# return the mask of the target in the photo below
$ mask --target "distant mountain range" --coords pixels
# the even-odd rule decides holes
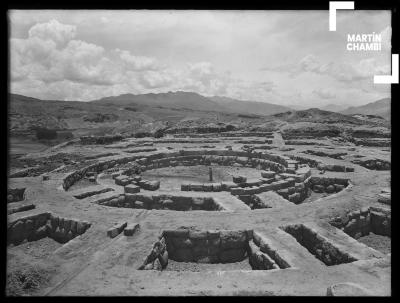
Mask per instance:
[[[153,94],[154,93],[137,95],[131,94],[127,94],[116,96],[108,97],[92,101],[98,104],[104,105],[131,106],[153,106],[169,108],[175,108],[192,110],[209,111],[244,114],[261,115],[272,115],[280,112],[284,112],[290,110],[290,108],[283,106],[264,102],[244,101],[234,99],[225,97],[220,97],[216,96],[212,97],[205,97],[196,93],[179,91],[177,92],[173,92]]]
[[[350,107],[345,110],[341,111],[341,113],[349,115],[359,114],[368,115],[378,115],[386,119],[386,120],[390,120],[391,106],[391,99],[389,98],[385,98],[362,106],[354,107]]]
[[[346,109],[348,107],[344,105],[330,104],[329,104],[320,108],[322,110],[334,112],[340,112]]]
[[[311,109],[295,111],[290,111],[282,113],[274,114],[273,117],[282,120],[293,123],[300,122],[330,123],[339,123],[360,124],[364,124],[365,122],[352,116],[334,112],[322,110],[318,108],[309,108]]]
[[[386,120],[390,120],[390,116],[391,100],[390,98],[381,99],[361,106],[354,106],[348,107],[344,105],[334,104],[329,104],[324,106],[316,107],[322,110],[327,111],[349,115],[361,114],[362,115],[371,115],[380,116]],[[300,105],[289,105],[289,107],[297,111],[305,110],[310,108]]]
[[[291,108],[284,106],[264,102],[246,101],[239,100],[226,97],[213,96],[209,98],[217,103],[221,106],[227,111],[245,114],[266,115],[271,115],[291,110]]]
[[[242,101],[230,98],[217,96],[207,97],[195,93],[178,91],[166,93],[137,95],[127,94],[99,99],[88,102],[70,101],[42,100],[15,94],[9,94],[9,130],[14,133],[22,132],[39,127],[54,129],[63,129],[74,130],[77,135],[87,131],[91,134],[95,131],[101,132],[129,132],[153,123],[168,123],[172,125],[186,121],[194,121],[198,124],[234,121],[238,123],[260,120],[268,121],[276,119],[290,122],[303,121],[327,123],[348,123],[352,124],[363,123],[370,123],[374,118],[366,115],[382,116],[386,121],[376,118],[374,123],[388,123],[390,116],[390,99],[384,99],[358,107],[351,107],[339,113],[315,108],[304,110],[294,110],[284,106],[269,103],[249,101]],[[328,105],[332,110],[335,105]],[[357,118],[357,114],[365,116]]]

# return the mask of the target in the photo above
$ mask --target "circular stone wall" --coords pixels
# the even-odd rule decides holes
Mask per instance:
[[[222,166],[214,166],[199,165],[195,166],[184,166],[168,167],[150,170],[142,173],[142,178],[149,180],[160,180],[160,190],[166,190],[181,191],[181,184],[186,182],[199,183],[209,183],[209,167],[213,168],[212,169],[213,182],[232,181],[232,176],[237,175],[241,175],[245,176],[249,179],[255,179],[260,178],[260,171],[254,168],[246,167]]]

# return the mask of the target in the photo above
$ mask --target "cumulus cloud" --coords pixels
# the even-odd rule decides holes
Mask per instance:
[[[153,58],[146,57],[142,56],[136,56],[132,55],[129,51],[125,50],[116,49],[117,54],[118,53],[119,57],[126,65],[129,69],[137,71],[150,70],[157,70],[161,68],[160,64]]]
[[[170,86],[173,82],[173,78],[172,75],[167,72],[147,71],[145,72],[140,74],[139,79],[140,83],[144,86],[143,87],[152,89],[153,88],[161,88]]]
[[[10,61],[11,91],[39,98],[69,100],[91,100],[107,96],[128,93],[141,94],[183,90],[196,92],[207,96],[218,95],[247,100],[263,101],[282,104],[305,103],[315,100],[321,101],[332,98],[346,102],[366,102],[390,93],[389,89],[372,85],[373,74],[390,74],[390,60],[384,66],[386,53],[372,55],[367,59],[363,56],[345,57],[350,61],[338,63],[334,58],[338,58],[343,50],[338,37],[334,40],[322,30],[303,31],[327,18],[317,13],[308,16],[301,13],[262,12],[241,14],[228,12],[117,12],[66,12],[58,11],[26,12],[14,11],[11,15]],[[391,27],[385,18],[372,21],[370,29],[376,32],[382,29],[382,40],[390,43]],[[297,31],[288,30],[288,22],[295,24]],[[284,48],[276,44],[278,40],[288,42]],[[268,64],[277,64],[266,68],[259,68]],[[163,27],[153,20],[162,21]]]
[[[376,58],[370,58],[355,62],[333,62],[323,63],[314,56],[310,54],[301,59],[297,65],[291,67],[291,75],[295,77],[302,73],[307,72],[315,73],[321,75],[326,75],[334,78],[339,81],[355,81],[373,78],[374,75],[390,71],[390,65],[383,65],[379,64]]]
[[[72,25],[62,24],[56,20],[53,19],[48,22],[44,23],[39,23],[30,28],[29,33],[30,38],[36,37],[42,40],[51,40],[55,42],[59,46],[63,46],[69,41],[73,39],[76,35],[76,26]]]
[[[313,92],[312,93],[318,97],[324,99],[331,99],[336,97],[336,94],[332,91],[328,89],[316,89],[318,90],[313,90]]]
[[[62,99],[74,98],[78,100],[87,100],[113,93],[141,93],[171,90],[189,90],[208,95],[225,94],[228,90],[229,83],[234,83],[229,74],[217,72],[211,62],[201,62],[187,63],[178,69],[164,64],[155,58],[135,55],[131,51],[119,49],[106,50],[102,46],[75,39],[77,30],[76,26],[62,24],[55,20],[51,20],[46,23],[40,23],[32,26],[26,39],[14,38],[10,39],[11,74],[12,88],[17,89],[19,93],[33,94],[38,97],[53,98],[58,97]],[[52,93],[47,89],[52,88]]]
[[[37,80],[46,84],[69,81],[77,83],[85,83],[91,85],[99,85],[108,86],[118,84],[127,80],[127,71],[156,71],[161,68],[155,59],[142,56],[135,56],[128,51],[117,49],[108,52],[101,46],[83,41],[73,39],[76,35],[76,26],[59,23],[56,19],[48,22],[36,24],[30,28],[28,38],[24,39],[10,38],[11,80],[15,82],[27,80]],[[160,81],[155,74],[147,74],[142,77],[149,86],[156,86]]]
[[[380,33],[382,41],[381,40],[382,45],[382,49],[385,50],[391,50],[391,44],[392,30],[391,26],[387,26],[387,27],[383,29]]]

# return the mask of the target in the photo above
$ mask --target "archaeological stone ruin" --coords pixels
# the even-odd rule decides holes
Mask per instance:
[[[252,297],[243,299],[252,303],[254,297],[320,297],[389,297],[395,294],[397,284],[392,281],[391,256],[392,228],[391,224],[392,130],[392,103],[399,85],[381,79],[395,79],[396,31],[399,8],[394,0],[389,7],[377,0],[373,10],[356,0],[355,9],[342,10],[337,3],[336,30],[332,30],[334,15],[328,12],[328,3],[303,10],[299,4],[292,8],[283,1],[270,10],[250,8],[191,10],[161,9],[97,10],[42,10],[35,0],[35,10],[14,9],[11,4],[7,11],[8,75],[6,104],[7,118],[7,187],[4,191],[6,239],[5,293],[6,297],[83,297],[136,297],[172,297]],[[379,51],[359,52],[346,49],[346,38],[362,28],[366,31],[361,36],[375,36],[382,47]]]
[[[18,252],[22,246],[33,250],[24,254],[26,260],[33,260],[35,251],[49,249],[39,260],[55,266],[55,271],[64,274],[38,292],[48,295],[78,294],[82,291],[92,294],[115,294],[123,290],[139,295],[182,295],[191,293],[190,283],[195,283],[198,291],[223,295],[247,289],[257,294],[264,289],[274,295],[334,295],[340,291],[367,294],[359,289],[370,289],[373,284],[377,294],[385,295],[390,292],[390,258],[391,224],[389,172],[383,159],[377,164],[364,164],[354,155],[359,147],[350,146],[327,152],[311,152],[310,144],[317,140],[327,148],[329,140],[313,137],[311,143],[298,137],[288,140],[293,149],[288,150],[277,144],[286,141],[279,132],[252,133],[233,131],[208,136],[215,146],[203,149],[204,140],[199,134],[169,135],[163,138],[85,138],[62,147],[63,155],[79,151],[86,156],[40,175],[25,177],[15,169],[11,175],[8,196],[8,250]],[[112,286],[120,280],[131,281],[130,291],[122,283],[117,290],[94,278],[102,272],[105,279],[112,277]],[[293,285],[301,283],[302,287],[284,288],[289,282]],[[303,275],[310,276],[305,283]]]

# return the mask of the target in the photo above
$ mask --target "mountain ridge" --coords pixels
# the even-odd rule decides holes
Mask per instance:
[[[200,110],[242,114],[265,115],[271,115],[277,113],[292,110],[288,107],[265,102],[247,101],[224,97],[215,96],[211,97],[206,97],[193,92],[188,92],[178,91],[176,92],[171,92],[155,94],[154,93],[134,95],[136,94],[125,94],[117,96],[112,96],[90,101],[98,104],[109,105],[113,104],[114,105],[125,106],[129,105],[144,106],[157,106],[173,108],[183,108],[195,110]]]
[[[346,109],[340,112],[341,113],[349,115],[359,114],[368,115],[377,115],[382,117],[386,119],[386,120],[390,120],[391,104],[391,99],[389,98],[384,98],[373,102],[360,106],[349,107]]]

